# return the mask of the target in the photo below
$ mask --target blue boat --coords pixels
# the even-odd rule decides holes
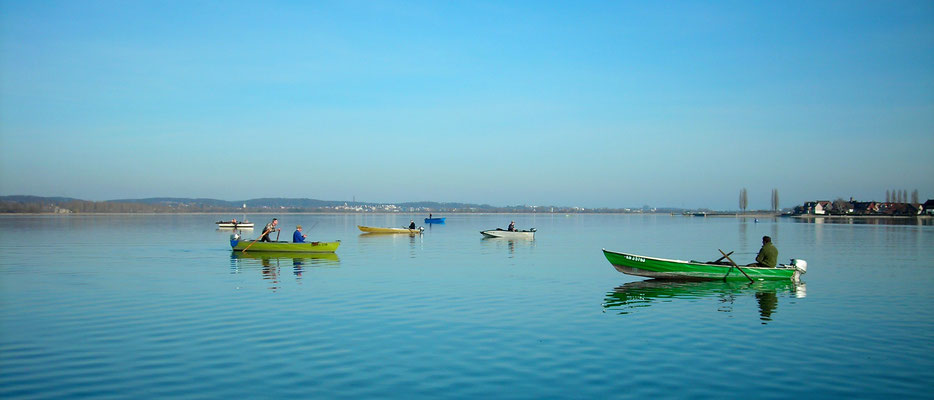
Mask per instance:
[[[424,221],[425,223],[434,224],[444,224],[446,218],[425,218]]]

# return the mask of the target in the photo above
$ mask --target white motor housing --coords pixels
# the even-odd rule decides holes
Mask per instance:
[[[807,269],[807,263],[805,260],[799,259],[791,259],[791,265],[798,271],[802,274],[806,273]]]

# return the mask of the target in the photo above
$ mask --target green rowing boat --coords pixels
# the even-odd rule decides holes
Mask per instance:
[[[230,243],[232,250],[241,252],[245,250],[248,252],[286,252],[309,253],[334,253],[340,245],[340,241],[330,242],[311,242],[301,243],[279,242],[265,242],[235,239],[231,239]]]
[[[610,251],[603,249],[604,255],[617,271],[625,274],[653,278],[683,280],[747,280],[742,272],[728,264],[711,262],[671,260]],[[780,265],[775,268],[747,267],[743,266],[741,270],[754,280],[788,280],[797,281],[806,271],[807,265],[804,260],[792,259],[792,265]]]

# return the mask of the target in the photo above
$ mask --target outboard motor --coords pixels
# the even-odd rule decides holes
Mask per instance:
[[[803,274],[806,273],[807,269],[807,263],[805,260],[799,259],[791,259],[791,264],[795,269],[799,271]]]
[[[794,274],[793,279],[797,281],[801,275],[805,274],[807,270],[807,261],[800,259],[791,259],[790,263],[795,270]]]

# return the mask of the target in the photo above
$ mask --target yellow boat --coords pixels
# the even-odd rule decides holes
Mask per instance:
[[[423,226],[415,229],[401,228],[387,228],[377,227],[357,226],[360,230],[366,233],[398,234],[408,234],[412,235],[422,233],[424,230]]]

